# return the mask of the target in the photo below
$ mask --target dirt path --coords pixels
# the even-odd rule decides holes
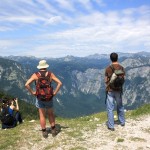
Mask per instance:
[[[121,127],[120,125],[116,125],[115,128],[116,129],[114,132],[110,131],[107,130],[105,125],[104,124],[99,126],[95,131],[94,133],[87,133],[87,136],[85,133],[86,143],[86,147],[90,150],[94,149],[101,150],[143,150],[150,150],[150,116],[146,116],[148,117],[139,118],[138,120],[127,120],[126,123],[125,127]],[[91,135],[91,139],[90,137]]]
[[[47,139],[45,139],[41,136],[41,132],[39,131],[40,127],[39,125],[35,125],[35,130],[31,131],[28,139],[27,136],[19,145],[19,150],[150,150],[150,115],[136,119],[136,120],[131,119],[127,119],[126,124],[123,128],[119,125],[115,125],[115,131],[110,131],[107,129],[105,123],[101,124],[96,120],[95,122],[97,126],[97,128],[93,130],[81,129],[78,129],[78,127],[75,129],[68,128],[62,125],[61,131],[56,137],[52,138],[51,133]],[[81,130],[82,132],[83,133],[77,132],[76,131],[76,130]],[[74,134],[74,135],[67,136],[70,135],[67,133]],[[28,131],[23,131],[26,132]]]

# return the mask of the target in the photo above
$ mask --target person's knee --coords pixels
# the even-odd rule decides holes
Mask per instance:
[[[51,110],[48,114],[51,116],[54,116],[54,112],[52,111]]]
[[[54,112],[52,108],[48,109],[48,114],[49,116],[53,116],[54,114]]]

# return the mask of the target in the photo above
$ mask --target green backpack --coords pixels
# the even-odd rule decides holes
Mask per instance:
[[[120,69],[116,69],[112,66],[114,65],[110,65],[110,69],[111,68],[113,73],[110,78],[109,85],[111,89],[119,91],[119,90],[122,91],[122,87],[124,83],[125,79],[124,78],[124,74],[123,67],[118,68]]]

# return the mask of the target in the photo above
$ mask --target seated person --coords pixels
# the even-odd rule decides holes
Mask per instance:
[[[22,119],[21,115],[19,111],[18,99],[17,98],[13,100],[9,100],[7,104],[3,104],[5,105],[2,107],[2,120],[1,118],[2,124],[2,129],[8,128],[12,128],[16,126],[18,122],[21,123],[22,123]],[[14,111],[16,111],[15,115],[14,112]]]

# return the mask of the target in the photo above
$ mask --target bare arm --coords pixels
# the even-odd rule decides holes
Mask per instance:
[[[11,103],[10,107],[12,110],[19,111],[18,98],[16,98],[16,100],[15,98],[13,102],[12,100]],[[15,101],[15,105],[14,104]]]
[[[18,98],[15,99],[16,107],[14,107],[14,110],[19,111]]]
[[[56,82],[57,84],[56,88],[53,93],[54,97],[56,95],[62,85],[62,83],[52,72],[51,76],[52,80]]]
[[[30,78],[31,79],[28,79],[25,85],[25,86],[29,92],[33,95],[37,94],[36,93],[36,91],[33,91],[33,90],[30,85],[32,82],[38,79],[36,75],[37,74],[33,74]]]

